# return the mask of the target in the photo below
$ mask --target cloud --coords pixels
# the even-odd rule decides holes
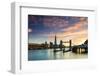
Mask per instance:
[[[48,38],[49,41],[54,41],[55,34],[56,35],[57,35],[58,42],[59,41],[61,40],[66,41],[72,39],[74,44],[81,44],[86,38],[87,40],[88,32],[87,34],[88,26],[88,18],[86,17],[80,17],[66,16],[62,17],[64,16],[40,16],[42,17],[38,16],[32,16],[32,17],[30,16],[31,19],[30,24],[33,24],[29,26],[33,27],[32,28],[31,30],[29,27],[28,32],[32,32],[32,35],[36,36],[33,34],[40,35],[38,36]]]
[[[78,22],[74,24],[72,24],[74,25],[60,30],[62,30],[62,32],[60,32],[56,33],[57,36],[59,41],[62,40],[66,41],[72,39],[74,44],[77,45],[83,43],[88,37],[88,22],[86,18],[80,18],[80,22]],[[54,38],[55,34],[49,34],[49,37],[48,35],[49,40],[54,40]]]
[[[45,27],[48,27],[54,29],[55,28],[56,29],[66,27],[68,26],[68,20],[66,20],[61,17],[46,17],[43,19],[43,23]]]
[[[62,29],[62,31],[67,32],[73,33],[74,32],[83,30],[88,28],[88,22],[83,20],[86,18],[80,18],[80,22],[78,22],[74,24],[73,25],[73,26],[66,28]]]

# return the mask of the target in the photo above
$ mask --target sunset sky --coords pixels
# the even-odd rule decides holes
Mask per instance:
[[[58,45],[60,40],[65,41],[67,41],[71,39],[74,46],[75,45],[82,44],[88,37],[88,18],[86,17],[70,16],[52,16],[36,15],[28,15],[28,33],[29,43],[44,43],[46,40],[49,44],[50,40],[52,42],[54,42],[54,38],[56,34],[57,38],[57,41]],[[66,43],[65,45],[67,45]]]

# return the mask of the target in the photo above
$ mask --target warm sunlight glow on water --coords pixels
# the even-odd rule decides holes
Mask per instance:
[[[55,53],[54,54],[53,49],[47,49],[43,50],[29,50],[28,53],[28,59],[29,61],[36,60],[51,60],[64,59],[77,59],[86,58],[89,56],[86,54],[77,54],[70,52],[66,52],[64,53],[61,51]]]

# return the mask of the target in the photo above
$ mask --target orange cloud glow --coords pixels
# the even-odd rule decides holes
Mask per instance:
[[[57,36],[57,40],[60,41],[60,40],[67,41],[71,39],[73,43],[73,45],[78,45],[84,43],[84,42],[88,37],[88,33],[87,28],[84,27],[87,27],[87,23],[88,24],[85,20],[84,22],[84,18],[81,18],[81,21],[77,23],[72,27],[66,28],[61,30],[64,32],[59,32],[56,34]],[[55,33],[54,35],[53,33],[48,36],[49,41],[54,41],[54,39]],[[67,45],[67,44],[66,43],[66,45]]]

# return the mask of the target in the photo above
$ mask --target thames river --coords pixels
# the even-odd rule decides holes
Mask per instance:
[[[86,54],[76,54],[70,51],[71,52],[64,52],[63,54],[63,51],[55,52],[53,52],[53,49],[44,49],[46,50],[42,49],[44,50],[29,50],[28,53],[28,59],[29,61],[38,60],[51,60],[64,59],[78,59],[82,58],[80,59],[84,58],[88,58],[88,55]]]

